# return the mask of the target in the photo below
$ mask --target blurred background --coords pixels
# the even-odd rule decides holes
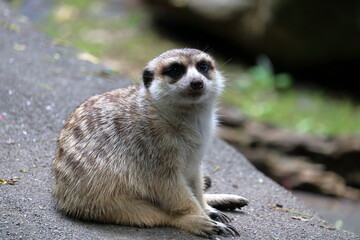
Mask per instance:
[[[322,217],[339,228],[360,233],[360,97],[358,83],[360,79],[360,0],[341,1],[329,0],[308,1],[300,0],[97,0],[6,0],[24,16],[24,21],[30,21],[53,39],[55,44],[73,46],[81,51],[76,57],[107,66],[108,70],[100,73],[105,78],[113,74],[123,75],[135,83],[140,83],[142,67],[152,58],[169,49],[191,47],[207,51],[217,59],[219,68],[229,80],[220,103],[220,126],[218,135],[239,150],[260,170],[293,193],[319,212]]]

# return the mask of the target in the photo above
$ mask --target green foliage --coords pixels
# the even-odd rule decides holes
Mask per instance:
[[[291,75],[284,73],[274,74],[271,64],[267,57],[261,56],[258,61],[256,66],[250,68],[238,74],[234,80],[229,82],[222,99],[226,103],[239,106],[246,115],[282,127],[302,133],[313,133],[324,136],[341,135],[349,135],[360,134],[360,107],[355,105],[349,100],[345,99],[337,100],[330,97],[318,90],[314,91],[302,89],[295,89],[292,85],[293,81]]]
[[[93,1],[85,0],[79,0],[75,1],[67,0],[62,1],[56,0],[52,0],[55,6],[52,11],[47,20],[39,24],[39,25],[46,33],[62,42],[70,44],[82,50],[97,56],[104,54],[108,48],[108,46],[105,42],[97,41],[88,41],[90,37],[86,37],[86,32],[92,29],[106,29],[110,28],[115,24],[114,21],[105,21],[97,17],[94,11]]]
[[[234,76],[228,77],[229,81],[222,98],[226,103],[239,106],[248,116],[283,127],[303,133],[314,133],[322,135],[339,135],[360,134],[360,107],[355,105],[350,100],[335,100],[320,92],[294,88],[292,76],[285,73],[275,74],[270,61],[266,56],[260,56],[255,67],[239,71],[239,65],[225,65],[225,73],[233,73]],[[68,43],[83,51],[91,53],[103,62],[110,59],[115,65],[117,70],[134,81],[139,80],[140,72],[145,63],[163,51],[180,46],[158,35],[151,27],[149,17],[144,10],[140,8],[121,13],[115,16],[104,14],[106,7],[103,1],[97,0],[53,0],[54,8],[46,21],[40,23],[40,27],[61,43]],[[23,0],[16,0],[19,5]]]
[[[106,61],[113,63],[111,67],[114,67],[135,82],[139,80],[141,70],[146,63],[155,56],[168,49],[174,48],[175,44],[168,40],[160,37],[151,29],[149,17],[143,9],[139,8],[113,14],[107,14],[112,11],[107,4],[99,0],[52,0],[55,4],[52,12],[47,20],[39,24],[42,29],[52,37],[56,39],[60,42],[67,43],[81,50],[89,53],[100,59],[103,63]]]
[[[265,90],[268,89],[286,89],[290,87],[291,87],[293,81],[290,75],[289,75],[285,73],[278,74],[274,74],[273,71],[272,65],[270,61],[266,56],[263,55],[258,58],[257,65],[249,69],[248,71],[253,81],[255,81],[257,87]]]

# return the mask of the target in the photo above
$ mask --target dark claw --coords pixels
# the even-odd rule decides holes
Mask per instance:
[[[212,182],[210,178],[211,177],[205,176],[204,177],[204,191],[205,191],[211,187],[212,183]]]
[[[225,214],[219,211],[211,210],[207,210],[209,211],[206,211],[208,215],[211,219],[219,221],[223,223],[227,223],[231,221],[230,217],[229,217]]]
[[[231,225],[226,224],[228,225],[227,226],[231,231],[231,235],[235,237],[236,236],[240,236],[240,234],[237,230],[236,228]]]
[[[216,229],[214,229],[218,235],[230,235],[234,237],[239,236],[240,236],[239,232],[232,226],[228,224],[223,224],[219,223],[218,225],[217,223],[217,225]],[[221,224],[221,225],[219,227],[219,224]],[[224,225],[222,226],[221,226],[222,225]]]
[[[228,216],[221,212],[218,212],[217,216],[217,220],[218,218],[220,222],[227,223],[231,221],[231,220]]]

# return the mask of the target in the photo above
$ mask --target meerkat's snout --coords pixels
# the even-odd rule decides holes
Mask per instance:
[[[205,81],[207,81],[206,77],[199,73],[197,69],[193,68],[190,68],[186,76],[189,80],[188,88],[194,91],[204,91],[205,83]]]
[[[206,81],[208,81],[205,76],[201,75],[195,68],[189,68],[185,76],[179,81],[178,86],[179,84],[179,89],[181,89],[181,94],[187,98],[195,99],[199,98],[205,94],[207,90]]]
[[[194,90],[199,90],[203,88],[204,86],[204,82],[201,80],[194,80],[190,82],[190,87]]]

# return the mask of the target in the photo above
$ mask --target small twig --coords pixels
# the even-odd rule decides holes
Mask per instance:
[[[294,214],[296,214],[308,217],[313,217],[313,215],[308,214],[295,211],[291,210],[278,207],[272,207],[272,209],[277,210],[278,210],[291,213]]]

